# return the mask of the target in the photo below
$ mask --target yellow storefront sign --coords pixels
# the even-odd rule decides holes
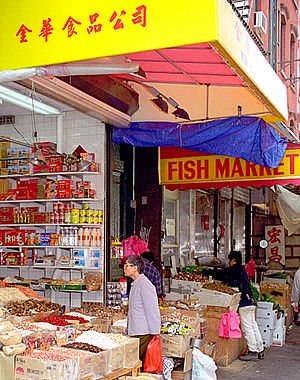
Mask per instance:
[[[239,182],[249,182],[249,186],[261,181],[260,185],[267,180],[274,180],[276,184],[280,180],[284,180],[288,179],[300,181],[300,149],[287,149],[283,159],[277,168],[269,168],[253,163],[244,160],[240,158],[217,155],[206,155],[202,153],[197,154],[186,157],[180,154],[176,157],[172,157],[168,158],[166,152],[159,161],[160,184],[166,185],[171,184],[206,184],[210,183],[213,188],[215,183],[220,183],[226,187],[226,183],[234,182],[238,186]],[[166,151],[168,148],[160,148]]]
[[[106,2],[101,2],[97,0],[80,1],[54,0],[49,1],[41,0],[33,0],[29,1],[19,0],[17,2],[0,0],[2,5],[0,16],[0,36],[2,52],[0,63],[0,70],[7,70],[53,64],[116,55],[133,52],[190,44],[217,40],[217,0],[187,0],[183,2],[148,0],[133,0]]]

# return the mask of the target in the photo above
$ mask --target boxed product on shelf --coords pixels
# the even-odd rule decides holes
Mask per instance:
[[[35,254],[35,250],[33,249],[26,248],[22,248],[22,251],[23,257],[21,257],[21,265],[28,266],[32,266],[34,263]],[[22,260],[23,258],[23,262],[22,264]]]
[[[1,245],[6,246],[21,246],[25,244],[25,231],[23,230],[16,229],[13,229],[9,230],[0,230],[0,241]]]
[[[7,149],[10,148],[11,144],[10,142],[2,141],[0,143],[0,158],[6,158],[8,157],[7,153]]]
[[[83,248],[79,249],[73,249],[73,250],[72,254],[74,259],[75,259],[79,258],[77,259],[85,258],[89,257],[89,248]]]
[[[17,165],[9,165],[8,168],[8,175],[14,175],[19,174],[19,166]]]
[[[49,172],[62,172],[62,167],[64,159],[64,158],[60,156],[58,157],[49,157],[47,158],[48,162]]]
[[[23,175],[30,174],[31,172],[31,166],[28,164],[24,165],[19,165],[19,174]]]
[[[12,148],[7,148],[6,153],[7,151],[7,155],[8,159],[10,157],[19,157],[19,148],[15,148],[16,147]]]
[[[21,252],[1,252],[0,255],[0,259],[1,265],[22,265],[21,262]]]
[[[33,223],[44,224],[42,223],[48,224],[50,223],[50,219],[51,213],[49,212],[36,212],[31,214],[31,223]]]
[[[12,187],[12,185],[9,180],[4,179],[0,179],[0,193],[7,193]]]
[[[0,224],[10,224],[14,223],[14,214],[17,209],[16,207],[1,207],[0,210]]]

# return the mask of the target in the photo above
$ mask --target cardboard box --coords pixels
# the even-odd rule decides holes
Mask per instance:
[[[139,339],[137,338],[130,338],[125,342],[124,347],[124,362],[123,367],[126,368],[130,368],[136,365],[139,361]]]
[[[161,334],[161,340],[162,352],[163,356],[178,357],[184,357],[185,354],[188,349],[189,351],[191,338],[193,334],[189,334],[174,336],[169,335],[165,334]]]
[[[264,283],[260,285],[260,293],[264,293],[273,297],[274,300],[277,301],[285,310],[290,304],[291,290],[291,286],[287,284],[280,284]]]
[[[71,359],[66,360],[61,362],[57,362],[41,360],[24,356],[16,356],[15,371],[16,376],[14,380],[53,380],[64,379],[67,374],[72,373],[74,376],[74,378],[79,377],[79,361],[77,358]]]
[[[273,337],[272,335],[271,345],[274,346],[283,346],[285,342],[286,334],[286,327],[279,327],[273,331]]]
[[[126,376],[125,380],[163,380],[163,376],[161,375],[154,374],[148,373],[142,373],[142,372],[137,376]]]

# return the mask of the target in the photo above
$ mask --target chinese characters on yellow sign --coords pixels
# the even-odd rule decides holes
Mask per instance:
[[[20,43],[30,43],[30,33],[36,33],[40,37],[44,39],[44,42],[47,42],[51,35],[55,37],[56,32],[65,31],[67,39],[72,37],[72,36],[83,32],[88,34],[101,32],[103,27],[107,27],[110,23],[113,30],[124,29],[125,26],[122,18],[126,17],[127,11],[121,10],[119,14],[114,10],[109,20],[102,19],[99,13],[89,14],[87,18],[84,14],[80,19],[76,19],[70,16],[67,18],[65,23],[54,29],[54,20],[49,18],[41,20],[41,28],[34,31],[30,24],[22,24],[16,33],[16,37],[18,37]],[[135,11],[130,15],[132,23],[146,28],[146,14],[147,8],[144,4],[136,7]],[[89,18],[89,24],[83,31],[81,19]]]

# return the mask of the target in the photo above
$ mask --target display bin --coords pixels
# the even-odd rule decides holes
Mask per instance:
[[[93,369],[94,377],[97,379],[102,377],[110,373],[111,371],[111,350],[107,350],[96,354],[93,354]]]
[[[124,344],[122,344],[117,347],[112,348],[111,351],[111,362],[110,360],[111,366],[111,372],[117,371],[123,368],[124,362],[124,354],[125,350],[124,348]]]
[[[203,288],[198,290],[198,291],[194,293],[194,297],[198,299],[201,304],[211,306],[220,306],[225,307],[230,306],[232,309],[237,307],[240,301],[241,293],[236,293],[232,295],[229,294]]]
[[[180,292],[180,289],[191,291],[196,291],[202,288],[202,282],[190,281],[181,280],[171,279],[170,286],[172,291],[179,292]]]
[[[60,290],[86,290],[86,285],[56,285],[46,284],[45,287],[45,289]]]
[[[163,356],[178,357],[182,358],[190,347],[190,344],[191,338],[193,334],[189,334],[174,336],[169,335],[165,334],[161,334],[161,342],[162,352]]]
[[[123,363],[124,368],[130,368],[136,365],[139,361],[139,338],[130,338],[125,342],[124,347],[124,365]]]
[[[15,367],[15,380],[29,380],[27,379],[41,380],[45,379],[50,380],[65,380],[69,379],[71,374],[73,379],[79,378],[80,374],[80,363],[78,358],[68,359],[61,362],[57,362],[49,360],[42,360],[34,358],[23,356],[16,356]]]
[[[199,312],[195,310],[182,310],[176,309],[176,316],[177,314],[180,318],[178,320],[183,322],[190,326],[194,329],[194,334],[193,332],[192,336],[199,337],[200,333],[200,317],[199,319],[200,312]],[[160,312],[161,317],[162,321],[171,321],[168,317],[169,313],[175,310],[171,309],[172,310],[166,309],[161,309]],[[190,322],[185,322],[184,320],[184,316],[192,317],[194,320]],[[183,316],[181,320],[180,316]]]

